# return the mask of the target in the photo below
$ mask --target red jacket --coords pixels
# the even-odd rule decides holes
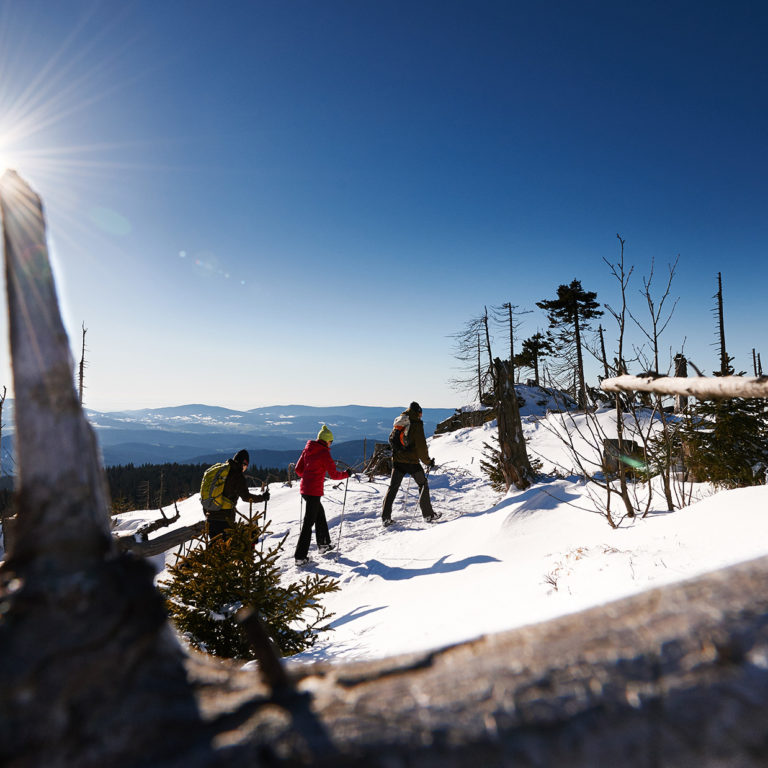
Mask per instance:
[[[322,441],[310,440],[306,445],[295,467],[296,474],[301,478],[300,489],[301,494],[313,496],[322,496],[324,492],[324,481],[326,473],[334,480],[344,479],[350,476],[348,472],[338,472],[330,453],[330,447]]]

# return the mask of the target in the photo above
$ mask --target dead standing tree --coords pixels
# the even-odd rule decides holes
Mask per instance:
[[[67,767],[240,768],[313,765],[322,768],[406,766],[414,768],[623,765],[765,766],[768,755],[764,724],[768,715],[768,599],[762,586],[768,576],[768,558],[548,622],[441,649],[367,663],[293,667],[288,675],[278,664],[262,663],[261,674],[196,655],[183,658],[163,616],[147,567],[115,552],[108,531],[105,485],[92,434],[77,403],[67,340],[62,328],[45,252],[40,202],[12,175],[1,186],[14,375],[19,412],[19,537],[0,573],[0,761],[7,768]],[[262,642],[257,615],[244,620],[245,631]]]
[[[2,396],[0,398],[0,478],[2,475],[2,438],[3,422],[2,420],[3,406],[5,402],[7,389],[6,386],[3,386]]]
[[[73,383],[73,363],[60,314],[46,247],[45,225],[40,201],[14,173],[6,172],[0,182],[13,379],[16,396],[17,522],[0,578],[0,680],[0,764],[25,766],[120,765],[168,760],[190,737],[186,727],[200,720],[182,663],[182,653],[168,630],[161,599],[153,588],[151,570],[144,562],[116,553],[108,523],[108,493],[93,432],[84,417]],[[162,690],[166,704],[154,704],[151,691]]]
[[[82,327],[82,333],[81,356],[79,365],[78,382],[78,395],[79,403],[82,407],[84,400],[84,372],[86,365],[85,355],[86,349],[85,339],[87,331],[83,322]]]
[[[513,485],[523,491],[531,485],[534,474],[529,461],[513,379],[512,367],[509,362],[494,358],[494,388],[496,403],[500,458],[500,466],[507,490]]]

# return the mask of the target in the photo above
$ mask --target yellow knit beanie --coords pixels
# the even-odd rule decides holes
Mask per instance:
[[[333,441],[333,434],[329,428],[324,424],[318,433],[317,440],[321,440],[330,443]]]

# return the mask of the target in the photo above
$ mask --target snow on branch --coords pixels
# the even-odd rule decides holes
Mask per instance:
[[[601,389],[607,392],[628,392],[639,391],[659,394],[678,395],[695,397],[701,400],[739,397],[744,398],[768,398],[768,376],[752,377],[729,376],[715,377],[698,377],[694,378],[642,376],[625,375],[602,380]]]

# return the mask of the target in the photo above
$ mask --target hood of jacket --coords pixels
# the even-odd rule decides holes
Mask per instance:
[[[321,453],[330,451],[330,447],[321,441],[315,440],[308,440],[304,450],[306,454],[307,458],[317,455]]]

